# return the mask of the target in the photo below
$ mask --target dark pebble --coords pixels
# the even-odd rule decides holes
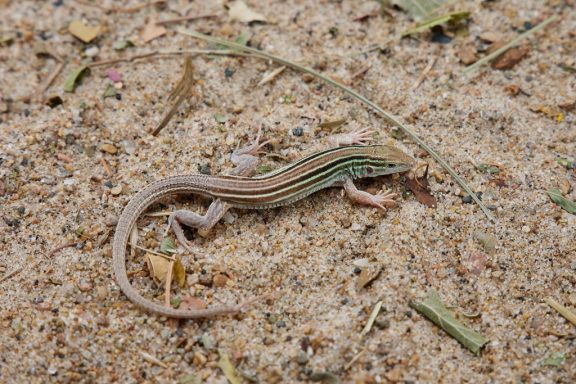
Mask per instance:
[[[356,275],[357,274],[361,273],[361,268],[359,267],[355,267],[353,271]]]
[[[277,327],[280,328],[285,328],[286,326],[286,325],[285,321],[281,320],[279,320],[276,324]]]
[[[224,73],[226,78],[231,78],[233,76],[234,72],[235,71],[229,68],[225,68]]]
[[[108,188],[112,188],[113,186],[112,182],[110,181],[106,181],[104,184],[104,186]]]
[[[303,135],[304,131],[303,132],[303,128],[299,127],[293,129],[293,134],[294,136],[298,136],[298,137]]]
[[[120,93],[116,93],[115,97],[117,100],[121,100],[122,99],[122,95]]]
[[[204,164],[198,165],[198,170],[201,174],[210,175],[211,175],[211,171],[210,164],[206,163]]]

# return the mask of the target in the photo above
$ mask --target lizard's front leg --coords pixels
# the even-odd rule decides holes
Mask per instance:
[[[333,135],[327,138],[331,145],[336,146],[361,145],[365,145],[372,141],[373,139],[372,135],[376,132],[366,128],[365,129],[354,131],[349,133],[345,133]]]
[[[262,128],[260,128],[253,143],[247,146],[236,150],[232,153],[231,160],[236,166],[230,173],[230,175],[241,176],[249,176],[254,173],[258,164],[258,159],[257,154],[262,147],[269,143],[269,139],[261,143],[260,140],[262,132]]]
[[[230,205],[217,198],[210,205],[205,215],[200,215],[194,212],[187,210],[177,210],[170,215],[168,222],[179,242],[189,251],[194,254],[194,252],[184,234],[182,224],[193,228],[209,230],[220,220],[230,207]]]
[[[375,195],[357,189],[352,179],[348,177],[344,182],[343,186],[345,191],[350,199],[355,202],[364,205],[375,207],[385,212],[386,207],[392,207],[398,204],[396,202],[394,199],[397,195],[389,191],[381,192]]]

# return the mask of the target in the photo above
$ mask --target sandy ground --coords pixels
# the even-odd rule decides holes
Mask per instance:
[[[66,0],[40,2],[2,0],[0,4],[1,36],[13,38],[0,46],[0,276],[20,271],[0,284],[0,382],[175,382],[192,374],[208,382],[227,382],[217,364],[220,352],[227,355],[244,382],[307,382],[322,372],[331,372],[345,382],[572,382],[576,376],[575,328],[542,301],[550,296],[576,311],[576,217],[552,204],[544,191],[559,186],[574,200],[575,173],[556,162],[559,157],[575,160],[575,125],[576,77],[563,67],[576,66],[574,1],[468,1],[459,8],[472,11],[467,35],[457,36],[448,44],[433,43],[426,32],[415,39],[394,39],[412,23],[406,14],[397,10],[381,17],[376,2],[334,1],[250,2],[251,7],[269,18],[267,24],[249,25],[230,20],[223,3],[177,1],[122,13]],[[233,211],[204,238],[191,233],[195,245],[210,257],[200,263],[181,250],[188,281],[184,290],[174,288],[173,297],[190,292],[212,305],[272,293],[272,299],[254,305],[240,315],[201,321],[172,321],[140,311],[121,294],[111,272],[111,239],[115,219],[133,194],[148,183],[170,174],[197,173],[200,167],[216,174],[233,168],[228,156],[238,143],[247,144],[261,124],[274,144],[266,149],[283,157],[262,157],[264,165],[275,168],[327,146],[327,133],[318,128],[319,122],[347,118],[343,131],[366,127],[377,131],[376,142],[394,143],[432,168],[431,186],[438,208],[427,208],[407,192],[400,176],[359,183],[363,189],[391,188],[401,195],[399,207],[384,213],[351,204],[337,189],[323,191],[293,206],[266,211]],[[250,33],[250,45],[311,66],[350,85],[400,118],[430,144],[479,192],[498,220],[491,225],[476,205],[464,203],[464,194],[448,175],[413,143],[392,133],[391,126],[352,98],[289,69],[264,86],[255,86],[275,64],[256,59],[194,56],[196,91],[157,138],[149,134],[167,110],[166,97],[181,76],[182,56],[163,57],[93,69],[72,94],[62,92],[63,81],[90,47],[96,61],[154,51],[205,46],[173,31],[177,25],[231,39]],[[510,70],[482,69],[467,79],[457,55],[467,45],[481,50],[488,45],[478,37],[485,32],[498,33],[506,40],[555,12],[561,20],[528,41],[529,55]],[[423,298],[430,289],[436,290],[461,321],[490,340],[479,355],[474,355],[408,305]],[[145,44],[140,34],[148,19],[172,19],[187,13],[219,16],[167,26],[168,34]],[[155,285],[139,252],[129,263],[133,284],[147,297],[162,300],[163,286]],[[58,63],[34,53],[48,49],[64,57],[67,65],[43,97],[60,97],[63,104],[49,107],[38,90]],[[166,220],[147,217],[139,221],[142,245],[157,248]],[[81,42],[66,31],[72,19],[103,27],[99,37],[89,45]],[[168,199],[152,211],[172,210],[180,206],[202,212],[207,202],[197,199]],[[380,275],[364,289],[357,289],[359,262],[382,267]],[[120,97],[103,98],[109,67],[123,75]],[[384,302],[375,325],[365,337],[359,336],[375,303]],[[490,253],[474,237],[475,230],[496,237],[496,251]],[[566,357],[558,367],[544,365],[544,359],[559,351]],[[116,40],[131,39],[137,45],[120,52],[112,48]],[[483,173],[474,164],[497,164],[500,174]],[[437,60],[417,89],[411,89],[427,65]],[[217,287],[211,279],[219,274],[230,278],[225,287]],[[231,117],[225,124],[214,121],[216,112]],[[58,245],[79,242],[48,257]],[[377,43],[386,49],[359,54]],[[133,1],[120,5],[126,8],[144,3]],[[142,351],[161,362],[154,364]]]

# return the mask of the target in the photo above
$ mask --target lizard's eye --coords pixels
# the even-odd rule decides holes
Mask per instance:
[[[388,168],[393,168],[395,165],[396,164],[390,163],[386,166],[388,166]]]
[[[370,166],[369,165],[366,169],[367,173],[370,174],[374,173],[374,168]]]

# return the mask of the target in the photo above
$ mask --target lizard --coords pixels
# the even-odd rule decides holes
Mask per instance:
[[[138,218],[150,206],[166,196],[177,194],[194,194],[206,196],[213,199],[205,215],[185,210],[175,210],[169,217],[168,222],[178,241],[188,250],[193,252],[183,230],[182,225],[207,231],[215,225],[230,208],[263,209],[278,207],[296,202],[319,190],[330,187],[343,187],[349,198],[354,202],[384,210],[389,206],[394,206],[396,194],[386,191],[374,195],[356,188],[354,179],[382,176],[406,171],[413,167],[415,160],[397,148],[389,145],[368,145],[373,131],[365,130],[335,136],[331,141],[337,145],[329,149],[317,152],[262,176],[247,177],[257,169],[259,151],[268,141],[260,142],[261,128],[253,143],[232,153],[231,160],[236,166],[230,174],[217,176],[200,174],[177,175],[161,179],[150,184],[136,194],[125,207],[118,221],[113,242],[113,270],[119,287],[132,302],[146,311],[171,318],[199,319],[235,313],[254,300],[230,306],[220,306],[196,310],[175,309],[155,303],[143,297],[131,285],[127,275],[126,262],[126,251],[132,230]]]

